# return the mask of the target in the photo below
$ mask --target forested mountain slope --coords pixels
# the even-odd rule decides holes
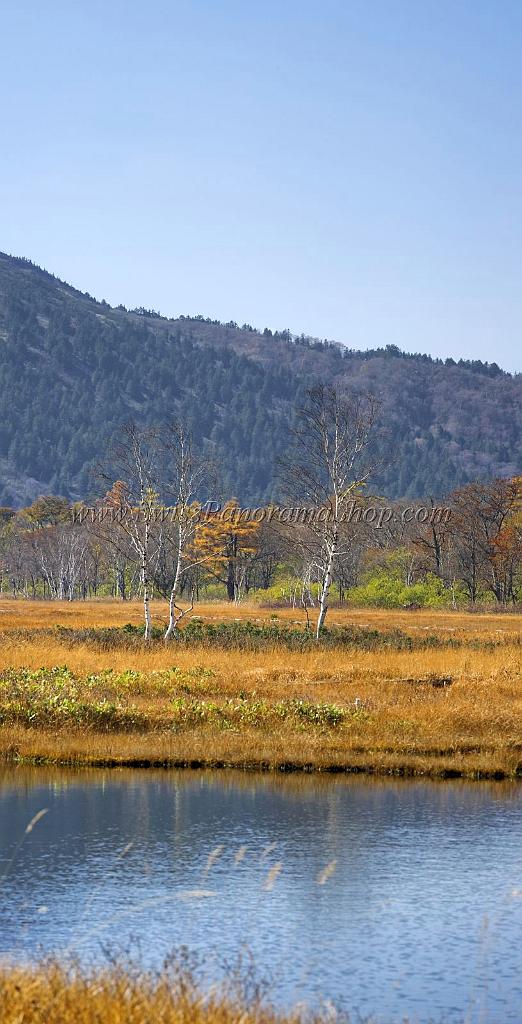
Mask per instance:
[[[102,455],[108,438],[125,419],[155,423],[179,414],[189,424],[198,443],[222,463],[224,491],[248,503],[276,498],[275,461],[285,444],[294,406],[302,400],[306,388],[317,380],[332,381],[339,387],[374,391],[382,401],[383,423],[390,436],[394,458],[372,483],[389,497],[439,495],[472,478],[521,473],[522,375],[511,376],[492,364],[432,360],[429,356],[405,355],[394,347],[362,353],[303,337],[292,339],[286,330],[273,334],[197,318],[165,319],[150,311],[114,308],[70,287],[27,261],[0,254],[0,504],[21,505],[42,492],[85,497],[93,490],[89,467]]]

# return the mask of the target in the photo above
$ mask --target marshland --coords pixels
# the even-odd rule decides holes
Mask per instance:
[[[350,770],[389,774],[480,777],[515,777],[522,774],[522,695],[520,691],[521,656],[519,618],[515,614],[332,608],[328,629],[317,642],[296,609],[266,609],[247,604],[200,604],[197,618],[180,627],[178,638],[166,644],[162,638],[166,608],[159,602],[152,604],[153,637],[145,644],[141,626],[141,606],[136,602],[96,601],[59,603],[3,600],[0,604],[0,757],[10,763],[211,765],[278,770]]]
[[[520,689],[520,618],[515,611],[331,607],[327,626],[317,640],[305,609],[248,602],[202,602],[180,622],[174,638],[164,641],[168,612],[164,601],[150,601],[151,637],[144,638],[142,601],[99,600],[66,601],[0,600],[0,887],[2,894],[0,997],[5,1024],[76,1023],[306,1024],[331,1020],[333,1011],[352,1024],[377,1021],[519,1022],[521,944],[522,700]]]
[[[402,512],[384,541],[344,518],[351,485],[324,499],[315,522],[265,527],[245,519],[234,501],[216,523],[186,498],[167,527],[152,484],[133,497],[119,479],[108,492],[99,517],[76,525],[67,500],[48,496],[17,512],[4,508],[0,570],[0,882],[3,894],[0,989],[6,1020],[113,1020],[286,1021],[331,1018],[334,1009],[357,1020],[441,1019],[460,1024],[463,1006],[470,1021],[517,1022],[522,748],[520,676],[519,482],[471,486],[451,499],[457,517],[402,527]],[[143,455],[160,436],[129,427],[123,454]],[[485,521],[494,528],[477,565],[477,545]],[[175,449],[186,453],[184,433],[174,428]],[[447,944],[453,949],[453,974],[445,976]],[[471,500],[476,503],[472,531],[466,533]],[[445,936],[436,954],[432,935]]]

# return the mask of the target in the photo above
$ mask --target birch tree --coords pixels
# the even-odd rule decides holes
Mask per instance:
[[[299,507],[313,506],[316,514],[304,520],[306,527],[298,533],[319,581],[319,600],[316,633],[317,639],[325,622],[335,566],[342,553],[341,540],[341,526],[346,520],[350,506],[374,469],[377,462],[373,444],[375,438],[378,403],[372,395],[357,397],[341,395],[334,387],[320,384],[308,390],[306,403],[298,410],[290,449],[280,463],[284,486],[289,498]]]
[[[105,536],[116,549],[131,548],[139,568],[140,588],[143,602],[145,631],[144,638],[149,641],[152,634],[150,603],[154,593],[154,571],[162,541],[161,532],[154,531],[159,503],[159,490],[162,455],[162,444],[158,429],[153,427],[140,428],[131,422],[122,426],[119,438],[110,449],[106,464],[98,469],[98,475],[112,485],[103,502],[115,511],[107,520],[104,532]]]
[[[174,636],[181,619],[193,609],[194,601],[193,592],[189,608],[184,610],[177,604],[184,576],[207,559],[196,551],[195,538],[199,520],[200,505],[198,498],[212,471],[209,463],[195,452],[190,434],[180,421],[176,420],[162,430],[162,447],[165,460],[165,491],[168,502],[177,511],[165,534],[165,543],[172,557],[172,572],[169,599],[169,619],[164,638],[167,642]]]
[[[193,607],[193,599],[188,609],[182,609],[178,602],[184,578],[189,571],[206,559],[198,553],[194,543],[201,505],[198,499],[205,484],[211,475],[211,464],[195,452],[190,434],[178,419],[166,425],[140,429],[133,424],[124,425],[120,438],[112,450],[102,476],[108,479],[118,476],[102,503],[114,507],[115,514],[96,528],[125,557],[130,547],[138,563],[144,609],[145,639],[149,640],[152,632],[150,605],[157,576],[167,577],[169,618],[164,638],[167,642],[173,637],[180,621]]]

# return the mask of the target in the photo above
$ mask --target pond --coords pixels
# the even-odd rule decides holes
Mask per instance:
[[[22,961],[50,953],[90,961],[104,958],[108,949],[137,954],[147,965],[158,966],[169,951],[184,946],[205,960],[205,978],[219,977],[225,960],[234,964],[247,950],[261,979],[269,979],[270,997],[281,1008],[303,1002],[315,1009],[325,1000],[346,1011],[389,1023],[407,1015],[417,1021],[520,1023],[522,1016],[522,786],[515,784],[376,780],[359,777],[275,776],[241,773],[116,770],[75,772],[40,768],[13,768],[0,773],[0,955]],[[31,818],[45,812],[26,833]]]

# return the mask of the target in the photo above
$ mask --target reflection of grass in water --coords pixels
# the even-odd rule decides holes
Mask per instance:
[[[217,772],[209,768],[183,769],[128,768],[122,769],[33,764],[5,765],[0,764],[0,793],[26,794],[33,789],[47,787],[51,796],[77,788],[85,789],[91,787],[106,790],[109,785],[114,792],[130,785],[143,787],[145,798],[148,786],[160,784],[167,797],[170,790],[189,796],[194,785],[234,797],[237,793],[246,793],[253,796],[263,794],[307,802],[343,797],[352,793],[356,796],[364,793],[374,798],[403,797],[407,794],[418,792],[434,802],[439,811],[455,806],[455,799],[462,795],[463,810],[478,809],[484,801],[493,798],[497,801],[503,800],[507,803],[520,797],[520,782],[511,780],[496,780],[470,781],[455,779],[450,782],[435,778],[424,780],[412,778],[393,779],[376,775],[356,774],[249,772],[231,769]]]

